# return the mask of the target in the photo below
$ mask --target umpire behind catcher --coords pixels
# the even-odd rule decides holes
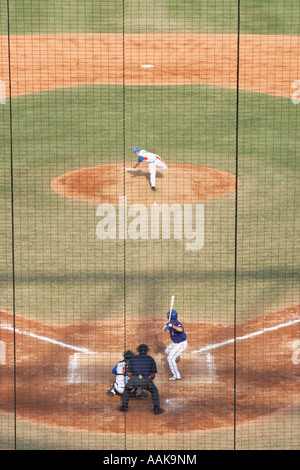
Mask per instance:
[[[125,387],[122,398],[122,404],[119,409],[123,412],[127,412],[130,395],[130,390],[133,388],[140,388],[148,390],[151,394],[154,410],[154,414],[157,415],[162,414],[164,410],[160,407],[159,394],[158,390],[153,381],[157,372],[156,362],[152,357],[147,355],[149,348],[145,343],[138,346],[137,350],[139,354],[132,357],[128,363],[127,373],[130,378]]]

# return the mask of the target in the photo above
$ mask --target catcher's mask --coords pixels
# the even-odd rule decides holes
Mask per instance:
[[[126,350],[128,351],[125,351],[123,356],[125,357],[123,358],[129,360],[130,359],[134,356],[134,352],[130,350]]]
[[[140,344],[137,349],[139,352],[145,352],[149,351],[149,349],[147,345],[145,344]]]
[[[177,320],[178,316],[177,312],[174,310],[173,309],[170,316],[170,311],[167,312],[167,317],[171,323],[172,322],[173,322]]]

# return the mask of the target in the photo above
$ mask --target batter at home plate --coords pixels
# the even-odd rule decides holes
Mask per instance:
[[[167,359],[172,375],[169,379],[171,381],[180,380],[181,376],[178,370],[176,361],[179,357],[184,351],[187,347],[187,336],[184,330],[183,326],[178,320],[178,315],[176,311],[172,309],[167,313],[168,323],[164,326],[163,330],[169,332],[170,336],[171,342],[165,350],[165,354],[167,355]]]

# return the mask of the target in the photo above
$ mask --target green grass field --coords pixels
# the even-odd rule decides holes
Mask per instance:
[[[102,1],[88,0],[83,1],[73,0],[23,0],[21,4],[17,2],[9,2],[10,34],[36,34],[43,33],[47,34],[62,33],[107,33],[124,32],[174,32],[219,33],[237,33],[238,2],[234,0],[162,0],[126,0]],[[241,33],[258,34],[289,34],[298,35],[300,26],[300,6],[297,0],[251,0],[241,3],[240,9],[241,23]],[[7,7],[5,1],[0,6],[0,31],[7,31]],[[123,22],[123,7],[124,9],[124,25]]]
[[[299,247],[296,242],[299,223],[299,106],[293,105],[290,99],[247,92],[239,92],[238,174],[241,184],[238,194],[237,231],[237,270],[235,274],[235,193],[205,203],[205,241],[203,249],[191,253],[184,249],[184,241],[147,240],[101,241],[96,237],[96,205],[63,198],[52,191],[50,185],[52,179],[66,172],[88,166],[122,162],[124,149],[127,163],[133,161],[132,146],[139,145],[154,150],[169,163],[184,163],[212,167],[236,174],[236,90],[202,85],[172,87],[132,87],[88,85],[11,98],[11,105],[0,105],[0,178],[1,243],[0,308],[13,311],[13,282],[12,259],[15,265],[15,313],[41,320],[66,323],[113,318],[123,319],[125,295],[126,316],[149,319],[161,316],[168,308],[170,295],[176,295],[176,309],[184,314],[186,319],[233,324],[236,286],[236,320],[240,322],[299,302]],[[237,2],[232,0],[161,0],[127,0],[101,1],[23,0],[22,4],[9,1],[9,29],[6,2],[0,3],[0,34],[23,34],[153,32],[237,33]],[[249,0],[241,3],[241,33],[258,34],[299,34],[300,8],[298,0]],[[299,407],[290,414],[269,417],[239,429],[237,435],[237,448],[292,449],[299,447]],[[53,438],[52,430],[18,422],[18,447],[23,448],[96,448],[113,445],[102,436],[82,434],[80,443],[77,433],[60,432]],[[191,443],[198,448],[233,448],[232,430],[218,430],[191,436]],[[0,448],[13,448],[13,420],[2,414]],[[12,255],[12,234],[15,249]]]
[[[100,241],[96,235],[96,205],[62,198],[50,189],[51,180],[61,174],[78,168],[123,161],[122,87],[88,86],[69,90],[60,90],[12,99],[12,112],[16,299],[17,312],[67,321],[94,319],[123,313],[124,281],[124,254],[126,261],[126,277],[127,311],[129,315],[159,315],[167,307],[170,294],[175,292],[178,309],[196,318],[229,323],[233,321],[234,290],[234,253],[235,193],[207,202],[205,206],[205,243],[203,249],[193,252],[184,250],[185,240],[127,240],[124,247],[123,241]],[[241,183],[238,198],[238,267],[237,271],[238,319],[257,316],[265,311],[297,301],[298,261],[295,251],[295,237],[298,210],[296,198],[297,148],[297,107],[286,99],[240,92],[239,150],[239,176]],[[126,90],[126,161],[132,162],[132,147],[136,142],[154,149],[170,163],[185,163],[216,168],[235,173],[235,120],[236,92],[204,86],[160,88],[130,88]],[[4,235],[8,244],[11,221],[10,209],[9,132],[1,155],[6,171],[2,192],[2,207],[6,207]],[[8,253],[4,250],[1,261],[7,268],[7,290],[12,285]],[[1,108],[8,127],[9,106]],[[142,119],[140,102],[147,110],[147,116]],[[8,304],[4,307],[12,309],[11,295],[7,294]]]

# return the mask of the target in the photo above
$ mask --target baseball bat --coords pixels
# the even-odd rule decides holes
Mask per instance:
[[[173,296],[171,297],[170,310],[170,315],[171,315],[174,303],[175,296]]]
[[[171,314],[173,308],[175,296],[171,296],[170,308],[170,316]],[[170,322],[170,317],[169,315],[169,320]]]

